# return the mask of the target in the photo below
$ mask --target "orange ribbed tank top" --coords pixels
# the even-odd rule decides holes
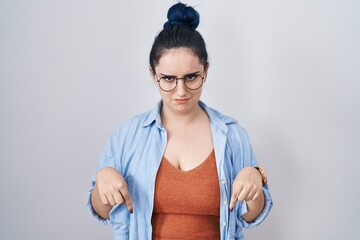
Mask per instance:
[[[220,239],[220,228],[219,224],[220,214],[220,192],[214,149],[211,154],[198,166],[191,170],[187,171],[183,171],[176,168],[163,156],[156,178],[154,202],[152,221],[153,232],[152,233],[153,240],[184,239]]]

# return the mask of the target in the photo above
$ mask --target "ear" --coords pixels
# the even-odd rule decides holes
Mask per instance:
[[[204,81],[206,81],[208,73],[209,65],[208,63],[204,68]]]
[[[155,76],[155,72],[149,64],[149,72],[154,81],[156,80]]]
[[[152,78],[156,80],[155,75],[156,74],[154,69],[152,69],[152,68],[149,64],[149,72]]]

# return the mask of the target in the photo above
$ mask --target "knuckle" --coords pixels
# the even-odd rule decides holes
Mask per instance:
[[[238,192],[234,192],[231,198],[232,201],[234,201],[238,198],[236,197],[240,194]]]
[[[118,183],[118,188],[121,189],[128,187],[127,186],[125,182],[122,181]]]
[[[107,196],[110,195],[112,195],[113,190],[109,189],[104,189],[103,194]]]
[[[124,202],[122,198],[121,197],[117,197],[115,200],[117,204],[122,204]]]

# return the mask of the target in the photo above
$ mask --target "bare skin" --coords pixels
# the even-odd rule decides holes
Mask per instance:
[[[105,219],[109,219],[109,213],[111,209],[114,205],[119,205],[125,203],[130,213],[134,212],[131,199],[128,191],[127,184],[123,177],[112,167],[108,167],[100,170],[96,175],[96,180],[94,189],[91,195],[91,199],[92,205],[95,211],[101,218]]]
[[[174,166],[184,171],[191,170],[203,162],[210,153],[213,148],[212,138],[210,126],[210,119],[206,113],[198,104],[201,94],[202,88],[195,90],[191,90],[186,87],[183,81],[179,81],[177,86],[172,92],[165,92],[159,89],[163,102],[163,106],[161,112],[162,123],[167,131],[168,141],[164,155],[170,162]],[[121,204],[125,203],[131,213],[133,208],[131,199],[129,195],[126,182],[120,174],[114,168],[104,168],[97,173],[95,187],[91,198],[94,209],[102,218],[108,219],[111,208],[116,204]],[[254,221],[261,212],[265,204],[264,195],[262,189],[262,182],[260,173],[254,167],[246,167],[239,172],[233,183],[232,190],[232,194],[228,210],[232,211],[237,201],[246,201],[248,212],[242,216],[245,221],[250,222]],[[149,69],[156,83],[157,74],[169,75],[181,78],[190,73],[198,72],[206,79],[208,68],[203,66],[198,57],[191,52],[191,50],[183,48],[169,50],[163,53],[155,70]]]
[[[164,154],[167,160],[175,167],[184,171],[189,171],[202,163],[212,151],[213,147],[210,125],[210,121],[206,113],[198,106],[194,112],[194,113],[185,117],[175,117],[176,119],[171,119],[175,116],[166,113],[166,108],[163,109],[162,116],[163,125],[167,131],[168,140],[165,152]],[[178,88],[184,88],[183,83],[179,83]]]
[[[253,222],[259,215],[262,212],[265,202],[264,194],[262,188],[262,179],[260,174],[256,168],[252,167],[244,167],[238,174],[233,183],[232,190],[232,194],[229,206],[230,211],[232,211],[237,201],[246,201],[248,212],[241,217],[248,222]]]

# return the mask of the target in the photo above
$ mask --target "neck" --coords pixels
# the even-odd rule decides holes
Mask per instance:
[[[192,123],[197,119],[203,114],[203,111],[201,107],[200,107],[198,103],[195,108],[191,111],[186,113],[181,113],[175,112],[163,105],[161,111],[161,116],[162,122],[165,127],[174,126],[174,125],[181,126],[187,125]]]

